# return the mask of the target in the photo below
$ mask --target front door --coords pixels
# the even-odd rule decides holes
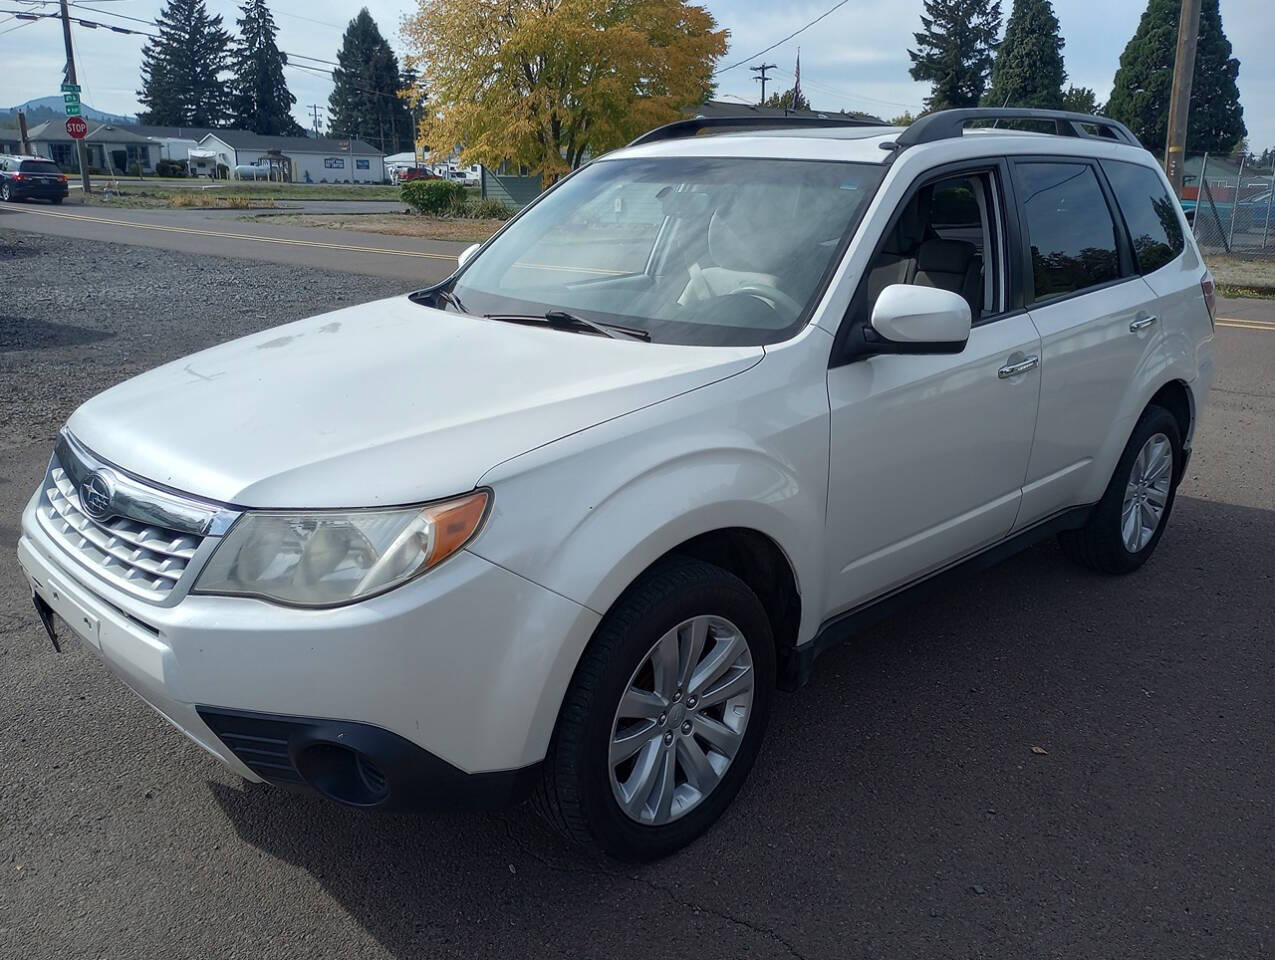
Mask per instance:
[[[863,282],[862,294],[877,276],[963,291],[977,320],[963,352],[944,355],[873,355],[831,367],[828,378],[831,420],[828,516],[829,612],[843,612],[920,578],[1007,536],[1015,521],[1031,449],[1038,404],[1040,339],[1028,314],[1011,306],[1006,253],[1004,167],[996,164],[986,169],[945,174],[940,180],[919,183],[899,209]],[[846,322],[866,322],[871,306],[855,295],[865,313]]]

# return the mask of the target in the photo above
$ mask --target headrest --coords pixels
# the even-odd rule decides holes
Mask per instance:
[[[921,244],[917,256],[917,271],[963,274],[976,255],[975,245],[963,241],[944,239],[931,239]]]

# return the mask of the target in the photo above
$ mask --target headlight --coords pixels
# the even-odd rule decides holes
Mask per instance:
[[[485,515],[490,494],[482,491],[447,501],[420,506],[338,512],[248,511],[234,524],[199,575],[194,592],[206,594],[254,596],[286,604],[317,607],[339,605],[379,594],[419,576],[463,547],[475,535]]]

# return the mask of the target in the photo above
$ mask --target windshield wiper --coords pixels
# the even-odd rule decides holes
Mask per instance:
[[[487,319],[524,323],[544,321],[553,328],[568,330],[587,330],[614,339],[617,333],[644,341],[651,341],[650,333],[644,329],[595,321],[563,310],[554,309],[540,315],[495,314],[487,315]]]
[[[448,290],[441,288],[435,291],[435,299],[444,301],[454,307],[458,312],[467,313],[461,301],[455,294]]]

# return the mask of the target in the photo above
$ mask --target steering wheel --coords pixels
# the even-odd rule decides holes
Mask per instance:
[[[795,318],[803,311],[803,306],[792,297],[780,290],[767,284],[752,283],[740,286],[730,291],[728,296],[743,295],[753,296],[765,301],[769,301],[772,308],[781,307],[790,314],[790,320]]]

